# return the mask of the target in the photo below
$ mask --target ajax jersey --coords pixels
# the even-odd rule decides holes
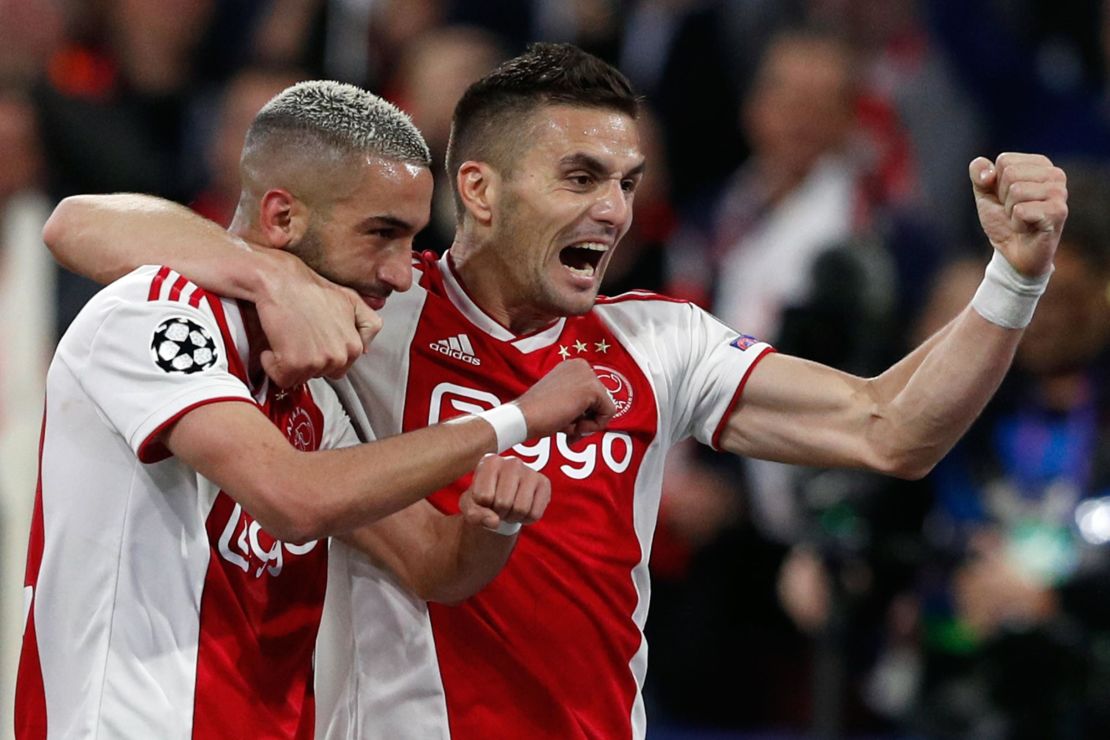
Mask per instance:
[[[355,439],[332,391],[322,382],[284,393],[265,386],[253,394],[246,380],[247,338],[237,304],[211,296],[167,268],[144,267],[111,285],[90,301],[61,340],[50,369],[25,591],[25,631],[17,685],[16,731],[19,738],[121,738],[312,737],[314,710],[312,657],[324,595],[327,558],[326,542],[286,543],[273,538],[233,499],[173,457],[158,443],[158,433],[201,404],[232,401],[256,404],[300,450],[342,446]]]
[[[493,321],[470,300],[445,258],[420,260],[414,289],[391,298],[383,312],[384,328],[338,390],[348,408],[363,404],[379,436],[410,430],[511,401],[559,363],[570,358],[586,358],[612,396],[618,412],[607,430],[572,444],[563,434],[518,445],[509,452],[552,479],[552,500],[542,521],[524,529],[507,566],[487,588],[458,606],[427,605],[410,597],[385,573],[336,543],[332,550],[328,613],[319,658],[336,667],[335,677],[320,676],[320,736],[356,738],[642,738],[646,729],[641,688],[648,654],[642,633],[650,591],[647,565],[658,509],[665,453],[688,435],[714,445],[751,369],[771,347],[734,332],[693,305],[642,292],[602,300],[585,316],[565,318],[533,334],[517,337]],[[465,479],[429,499],[443,512],[455,513]]]

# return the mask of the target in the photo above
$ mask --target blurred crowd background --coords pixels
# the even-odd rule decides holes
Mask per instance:
[[[452,107],[466,85],[533,40],[571,41],[621,67],[646,99],[642,127],[650,170],[636,200],[636,221],[610,265],[603,293],[643,287],[695,300],[731,324],[784,350],[864,375],[878,373],[963,308],[978,282],[990,250],[978,228],[966,172],[972,157],[1010,151],[1045,152],[1068,171],[1071,212],[1053,278],[1003,389],[961,444],[923,481],[908,483],[857,472],[797,468],[735,459],[690,446],[673,455],[655,547],[648,694],[651,738],[857,737],[880,738],[1110,738],[1110,389],[1104,381],[1110,324],[1110,1],[1085,0],[0,0],[0,581],[5,733],[10,731],[11,684],[23,615],[20,595],[46,364],[56,338],[96,287],[53,266],[38,233],[53,204],[68,194],[137,191],[171,197],[224,224],[238,201],[238,156],[245,126],[269,97],[296,80],[323,77],[358,83],[398,103],[424,132],[441,169]],[[449,183],[440,171],[433,224],[418,238],[418,249],[448,247],[454,223]]]

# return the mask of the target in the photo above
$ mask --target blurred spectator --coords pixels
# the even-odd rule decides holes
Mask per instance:
[[[365,41],[369,49],[366,81],[370,89],[376,90],[392,98],[388,85],[398,72],[401,58],[409,45],[415,42],[423,34],[445,23],[445,0],[373,0],[370,4],[367,18],[369,34]]]
[[[212,0],[174,0],[174,8],[159,0],[106,0],[96,6],[101,12],[90,13],[51,59],[38,97],[44,136],[52,145],[47,149],[51,193],[56,197],[77,193],[138,190],[179,198],[189,195],[198,174],[184,158],[193,81],[193,54],[200,44],[213,4]]]
[[[229,225],[236,208],[241,190],[239,162],[246,130],[261,107],[273,97],[287,87],[303,79],[304,75],[297,72],[259,67],[252,67],[243,70],[232,79],[224,90],[213,134],[204,149],[208,175],[206,185],[190,204],[197,212],[224,226]]]
[[[22,583],[26,541],[23,533],[30,518],[37,471],[37,445],[43,405],[46,368],[54,345],[53,266],[41,243],[41,229],[51,209],[43,190],[42,143],[38,135],[34,106],[23,90],[0,86],[0,179],[0,581],[12,597],[20,592],[13,584]],[[23,621],[22,598],[0,598],[0,707],[7,718],[12,716],[13,681]]]
[[[1110,714],[1104,701],[1110,684],[1110,527],[1110,396],[1106,380],[1110,330],[1110,170],[1068,164],[1070,217],[1055,262],[1057,270],[1018,349],[1015,368],[1002,390],[964,439],[930,476],[938,504],[927,531],[938,555],[926,574],[923,606],[925,663],[918,730],[947,737],[1078,738],[1110,736]],[[981,260],[975,268],[956,264],[940,287],[922,330],[924,335],[967,300],[981,272]]]
[[[0,207],[8,205],[14,197],[26,192],[42,192],[45,172],[42,147],[39,137],[36,112],[29,95],[17,88],[0,88],[0,160],[5,164],[0,170]]]
[[[928,27],[919,0],[808,0],[809,20],[843,32],[859,56],[861,126],[866,134],[873,173],[873,197],[879,201],[925,212],[933,229],[944,241],[962,243],[980,234],[971,201],[966,194],[966,164],[981,152],[983,137],[980,110],[959,83],[951,65]],[[913,263],[913,255],[898,255],[903,288],[911,290],[923,270]],[[916,310],[923,293],[906,301]]]
[[[696,222],[684,223],[669,250],[670,282],[688,296],[704,295],[719,318],[747,333],[771,341],[784,350],[860,373],[878,368],[889,349],[890,327],[884,326],[896,289],[889,255],[868,236],[871,224],[865,170],[854,144],[857,140],[855,59],[850,48],[832,36],[812,31],[788,31],[772,38],[744,106],[744,127],[753,149],[749,160],[737,171],[715,207],[707,236],[700,236]],[[793,495],[792,468],[761,461],[750,465],[755,520],[772,536],[790,543],[799,533],[800,517]]]
[[[67,0],[0,0],[0,80],[18,81],[27,84],[38,78],[48,59],[61,39],[63,31],[63,6]]]
[[[860,165],[850,148],[855,125],[856,72],[850,50],[830,37],[794,32],[778,36],[769,46],[744,109],[744,128],[753,151],[746,164],[735,176],[717,206],[712,251],[720,271],[716,276],[714,311],[720,318],[752,335],[770,339],[778,337],[784,307],[803,298],[815,255],[860,232],[863,212]]]
[[[428,227],[416,237],[416,250],[431,249],[440,253],[451,244],[455,233],[454,177],[445,172],[444,161],[455,104],[469,85],[490,71],[507,56],[498,37],[482,29],[468,26],[445,26],[424,33],[407,46],[399,62],[397,73],[388,86],[390,98],[411,116],[414,123],[424,135],[432,154],[435,182],[432,219]]]
[[[317,29],[321,13],[327,0],[271,0],[257,8],[258,17],[252,32],[250,41],[251,55],[250,62],[275,67],[292,67],[306,64],[314,41],[313,36]],[[349,3],[332,3],[336,6],[344,6]],[[361,81],[361,75],[354,80]]]
[[[107,0],[85,6],[70,18],[69,38],[50,59],[46,74],[36,94],[47,160],[49,193],[55,200],[70,194],[90,192],[144,191],[188,202],[200,184],[201,170],[191,142],[194,98],[200,92],[195,84],[194,63],[215,5],[214,0]],[[63,271],[59,275],[59,334],[97,287]]]
[[[737,132],[741,96],[745,94],[753,71],[767,44],[767,39],[785,24],[798,20],[794,0],[643,0],[632,6],[624,21],[622,45],[619,59],[659,116],[666,158],[671,174],[671,196],[680,210],[700,206],[705,199],[710,198],[748,153],[743,132]]]
[[[732,461],[692,445],[676,446],[668,458],[660,516],[652,548],[653,602],[645,630],[653,661],[644,690],[653,734],[666,737],[684,727],[703,731],[750,731],[768,728],[795,736],[810,727],[812,694],[808,680],[809,649],[774,598],[774,579],[788,548],[766,538],[754,524],[737,485],[738,477]]]
[[[877,160],[860,120],[859,55],[840,38],[821,31],[789,29],[771,38],[744,103],[743,122],[752,153],[730,182],[714,212],[708,247],[691,250],[690,223],[680,235],[676,279],[687,285],[710,278],[703,289],[711,298],[714,312],[736,328],[773,341],[779,349],[867,376],[886,366],[898,343],[896,306],[899,287],[892,251],[884,241],[898,203],[891,190],[875,187]],[[797,720],[823,736],[886,727],[865,705],[865,679],[877,654],[890,601],[910,584],[921,553],[915,538],[925,506],[899,482],[858,472],[810,470],[750,460],[730,477],[746,481],[749,545],[777,555],[763,559],[763,567],[778,567],[793,543],[803,543],[784,563],[781,607],[770,588],[745,595],[752,614],[780,614],[783,607],[814,641],[803,640],[783,616],[776,629],[781,655],[775,669],[804,684],[813,706]]]
[[[488,0],[478,3],[465,0],[455,0],[448,3],[450,8],[448,15],[451,22],[479,26],[490,30],[506,40],[511,54],[519,53],[529,41],[569,42],[609,61],[614,61],[621,20],[629,5],[613,0]]]

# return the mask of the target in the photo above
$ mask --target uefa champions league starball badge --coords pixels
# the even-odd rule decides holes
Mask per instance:
[[[175,317],[163,321],[154,332],[150,347],[152,358],[157,366],[165,372],[190,374],[204,371],[215,364],[218,358],[218,350],[214,339],[208,329],[185,317]]]

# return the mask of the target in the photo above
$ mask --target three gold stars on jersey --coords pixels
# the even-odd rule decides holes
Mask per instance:
[[[588,350],[588,343],[581,340],[576,340],[572,345],[566,345],[560,344],[558,352],[563,360],[569,359],[573,355],[580,355]],[[600,342],[593,342],[595,351],[605,355],[611,346],[603,338]]]

